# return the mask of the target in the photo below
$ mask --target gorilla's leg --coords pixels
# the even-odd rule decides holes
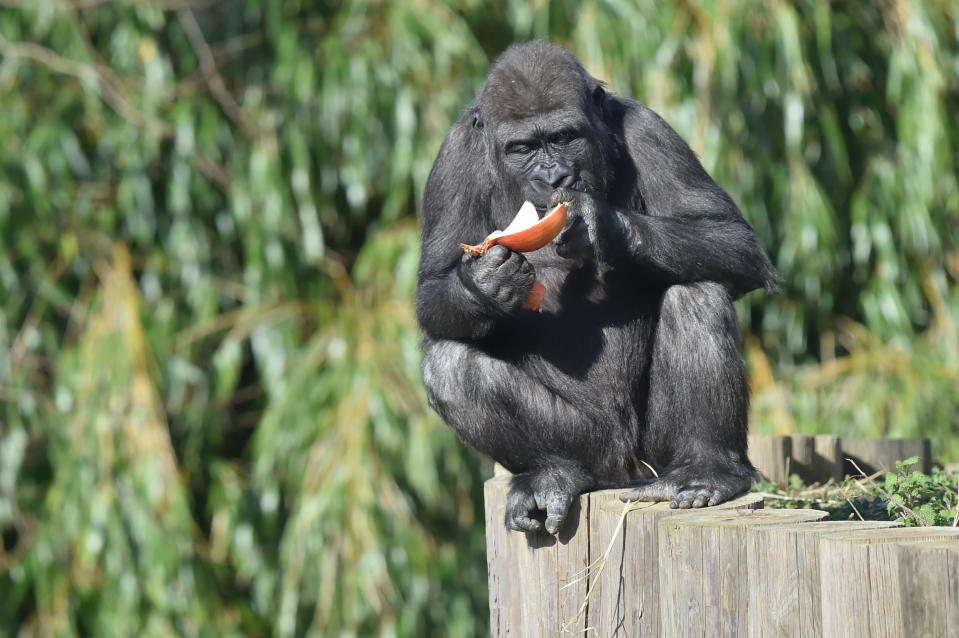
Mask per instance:
[[[550,533],[556,533],[563,521],[574,498],[597,482],[587,469],[590,465],[589,453],[596,450],[596,442],[590,440],[589,420],[567,401],[549,389],[517,365],[492,357],[475,347],[459,341],[438,341],[428,350],[423,365],[423,375],[430,405],[465,442],[503,465],[515,474],[508,493],[505,524],[511,529],[530,532],[539,530],[543,525],[535,518],[540,511],[545,512],[545,528]]]
[[[720,284],[703,282],[694,284],[669,287],[664,296],[654,339],[650,376],[647,422],[640,448],[661,471],[659,479],[623,495],[622,500],[642,500],[669,501],[675,509],[719,504],[748,489],[754,471],[746,455],[748,384],[745,366],[740,353],[737,318],[729,295]]]

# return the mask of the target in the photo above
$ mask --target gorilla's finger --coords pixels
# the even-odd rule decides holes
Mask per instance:
[[[528,532],[535,532],[541,530],[542,524],[537,520],[524,515],[514,515],[508,522],[507,527],[513,531]]]
[[[553,191],[550,197],[548,209],[549,210],[561,203],[572,201],[576,199],[577,192],[566,188],[561,188]]]
[[[547,517],[545,523],[546,532],[555,535],[565,520],[572,502],[572,497],[566,494],[554,493],[548,500],[546,506]]]
[[[522,284],[527,284],[532,285],[532,281],[535,276],[533,268],[521,253],[513,252],[507,260],[497,266],[497,274],[504,277]]]
[[[517,252],[509,251],[509,255],[507,257],[499,266],[499,270],[518,270],[522,263],[526,261],[522,254]]]
[[[504,246],[496,245],[487,251],[484,257],[489,263],[500,264],[511,258],[512,252]]]

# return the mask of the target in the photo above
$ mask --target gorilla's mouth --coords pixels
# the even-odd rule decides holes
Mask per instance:
[[[534,205],[538,216],[542,219],[545,214],[551,209],[550,203],[553,193],[561,189],[550,189],[544,192],[533,188],[527,188],[526,199]],[[590,192],[590,188],[585,181],[580,179],[573,185],[564,188],[561,190],[583,193]]]

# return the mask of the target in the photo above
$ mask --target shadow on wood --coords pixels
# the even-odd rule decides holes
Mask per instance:
[[[762,476],[779,485],[787,485],[791,474],[797,474],[806,484],[825,483],[830,480],[841,481],[845,475],[860,475],[852,463],[846,460],[851,458],[867,476],[879,471],[886,472],[896,470],[895,462],[918,456],[920,460],[916,469],[929,473],[932,461],[929,439],[920,438],[904,439],[847,439],[832,435],[817,435],[813,436],[797,435],[782,436],[774,435],[749,435],[748,440],[748,456]]]

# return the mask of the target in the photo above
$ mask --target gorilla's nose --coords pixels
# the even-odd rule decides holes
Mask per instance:
[[[554,189],[571,187],[576,178],[575,172],[572,168],[562,165],[557,165],[547,172],[547,183]]]
[[[530,180],[531,186],[537,191],[547,193],[559,188],[567,188],[572,186],[575,182],[577,178],[577,173],[575,169],[560,163],[540,164]]]

